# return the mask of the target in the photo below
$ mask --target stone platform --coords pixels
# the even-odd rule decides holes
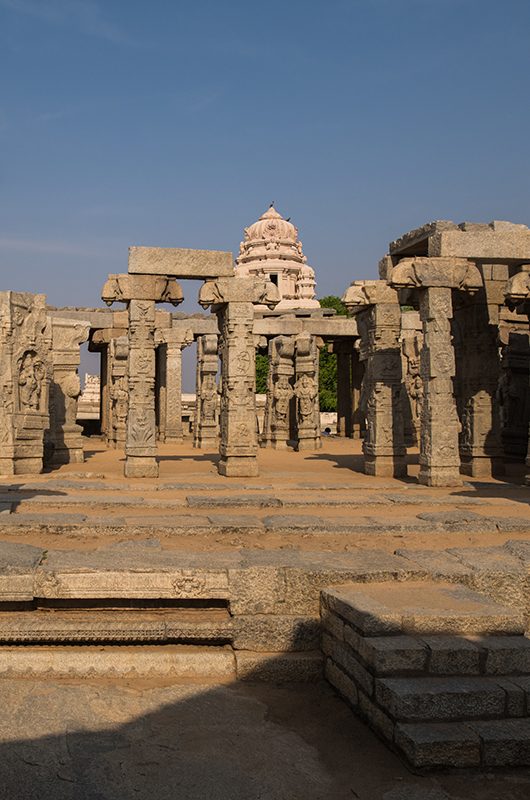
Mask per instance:
[[[432,610],[433,628],[410,629],[402,613],[396,629],[383,634],[392,657],[411,662],[434,647],[422,637],[488,635],[493,653],[493,637],[521,641],[529,626],[530,495],[517,468],[508,473],[510,481],[470,481],[456,489],[427,488],[416,483],[417,456],[410,452],[408,480],[373,478],[360,473],[359,441],[328,439],[319,453],[260,450],[260,478],[226,479],[216,474],[216,455],[183,446],[162,446],[159,479],[123,479],[123,454],[89,440],[86,465],[68,465],[30,480],[6,478],[0,484],[0,672],[3,676],[93,678],[115,675],[135,679],[158,676],[168,680],[315,682],[322,677],[326,655],[326,677],[347,699],[341,669],[353,686],[356,678],[341,666],[341,649],[333,651],[334,628],[321,642],[320,604],[322,591],[339,593],[344,585],[382,586],[381,605],[393,608],[396,588],[423,592],[419,608],[440,600]],[[408,684],[373,693],[357,688],[392,724],[392,743],[417,767],[460,765],[453,746],[436,750],[424,744],[417,726],[459,723],[434,716],[412,720],[400,710],[410,694],[418,704],[427,684]],[[377,660],[371,668],[360,651],[348,652],[374,680],[450,681],[451,686],[436,686],[444,704],[455,680],[492,681],[488,672],[433,673],[434,656],[414,673],[385,674]],[[490,628],[464,627],[459,603],[476,597],[482,621],[490,610]],[[460,663],[491,663],[489,650],[467,643]],[[503,680],[519,670],[521,651],[517,644],[504,654]],[[522,688],[493,691],[498,704],[510,696],[521,710]],[[476,757],[480,734],[475,731],[469,764],[489,767],[491,760]],[[459,691],[477,701],[483,696],[483,686],[465,684]],[[525,715],[495,717],[512,731]],[[436,657],[443,663],[453,658],[440,637]],[[400,637],[414,640],[399,656],[392,649]],[[371,722],[366,699],[353,705]],[[361,593],[349,605],[362,613]]]

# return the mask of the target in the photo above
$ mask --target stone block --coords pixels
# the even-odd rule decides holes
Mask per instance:
[[[222,277],[229,277],[234,275],[233,259],[232,253],[225,251],[197,250],[185,248],[136,247],[129,247],[128,272],[132,274],[167,275],[184,278],[193,278],[204,279]]]
[[[201,496],[191,495],[187,496],[186,500],[189,507],[229,508],[240,507],[266,507],[281,506],[282,504],[278,498],[268,495],[250,494],[244,493],[239,495],[221,496]]]
[[[460,767],[474,767],[480,765],[480,740],[478,734],[467,725],[462,723],[425,723],[407,724],[397,723],[395,730],[395,744],[413,766],[417,768]]]
[[[286,614],[285,603],[285,567],[263,565],[229,570],[228,576],[230,591],[230,610],[233,615],[266,614],[278,613],[283,609]]]
[[[422,672],[426,669],[428,650],[423,642],[408,636],[399,636],[373,637],[360,637],[358,653],[375,675],[382,676],[400,674],[413,674]],[[346,641],[350,641],[347,634]]]
[[[476,641],[477,646],[482,647],[485,653],[485,673],[495,675],[504,675],[530,673],[530,640],[524,636],[501,636],[483,638]]]
[[[471,722],[467,723],[468,727],[480,737],[482,750],[482,761],[484,767],[501,767],[512,766],[517,767],[530,766],[530,718],[525,719],[495,720]]]
[[[505,691],[506,695],[505,715],[508,717],[521,717],[525,716],[526,704],[525,692],[523,688],[514,681],[499,676],[496,680],[497,685]]]
[[[327,658],[325,662],[325,668],[324,673],[325,677],[329,682],[339,693],[342,697],[355,707],[358,705],[358,690],[356,685],[346,673],[339,667],[335,663],[331,658]]]
[[[429,678],[382,678],[376,680],[376,702],[394,718],[402,722],[445,721],[486,717],[501,717],[505,714],[506,692],[493,680],[479,677],[471,678],[454,677],[450,678]]]
[[[324,654],[332,658],[335,663],[343,669],[367,695],[372,696],[374,688],[374,678],[357,659],[349,647],[345,644],[340,642],[327,634],[322,634],[322,649]]]
[[[440,635],[440,636],[423,637],[422,640],[429,649],[428,672],[434,675],[480,675],[481,667],[480,661],[481,657],[480,649],[471,642],[461,637]]]
[[[359,690],[359,708],[361,713],[367,720],[372,728],[390,742],[392,742],[394,735],[394,731],[395,725],[392,719],[379,708],[363,691]]]
[[[322,631],[327,633],[340,641],[344,641],[344,632],[345,626],[343,621],[335,614],[329,611],[326,607],[322,606],[321,609],[321,625]]]
[[[276,653],[257,653],[246,651],[235,651],[237,674],[239,680],[259,682],[263,681],[280,683],[289,682],[315,682],[322,679],[323,674],[323,658],[321,652],[293,653],[280,654]]]
[[[245,650],[271,652],[298,651],[317,650],[320,642],[320,625],[318,620],[313,618],[258,614],[256,615],[244,615],[233,618],[233,645],[236,650]]]

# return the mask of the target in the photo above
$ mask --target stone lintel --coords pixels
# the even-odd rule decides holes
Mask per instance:
[[[530,260],[530,229],[525,225],[496,220],[489,223],[473,223],[467,222],[456,224],[450,221],[442,220],[431,222],[407,233],[389,244],[389,252],[392,256],[407,255],[451,256],[475,259],[505,259],[511,261],[521,261]]]
[[[128,273],[133,274],[163,275],[184,278],[210,279],[221,277],[229,277],[234,275],[233,258],[232,253],[227,251],[201,250],[182,248],[169,248],[134,246],[129,248]]]
[[[209,306],[213,308],[229,303],[239,302],[265,305],[272,309],[276,306],[280,299],[278,288],[270,281],[253,277],[247,278],[222,278],[205,282],[199,291],[199,304],[205,308]]]
[[[150,275],[109,274],[102,291],[102,298],[109,306],[114,302],[123,302],[127,303],[132,300],[141,300],[157,302],[166,302],[176,305],[182,302],[183,296],[181,287],[173,277]]]
[[[92,337],[92,342],[94,345],[109,344],[112,340],[123,336],[127,336],[128,328],[117,328],[114,327],[110,328],[104,328],[95,331]]]
[[[398,298],[396,290],[382,280],[364,281],[353,281],[343,294],[342,301],[350,313],[355,314],[371,305],[375,305],[384,303],[389,304],[398,304]]]
[[[470,261],[464,258],[442,257],[415,257],[402,259],[393,269],[390,278],[391,285],[396,289],[407,288],[426,288],[433,287],[457,289],[473,293],[483,286],[482,277],[477,267]]]
[[[348,338],[358,338],[357,323],[355,319],[342,316],[328,318],[322,317],[316,317],[303,319],[292,316],[283,316],[278,318],[272,317],[259,317],[254,320],[253,333],[259,336],[296,335],[305,331],[313,335],[329,339]]]

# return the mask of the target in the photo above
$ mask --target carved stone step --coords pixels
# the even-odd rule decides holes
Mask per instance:
[[[84,677],[130,676],[170,677],[175,680],[234,680],[236,676],[234,653],[230,647],[217,647],[177,645],[116,646],[75,646],[59,647],[18,645],[14,647],[0,647],[0,676],[22,677],[55,676]]]
[[[232,622],[227,610],[214,608],[210,609],[130,609],[124,608],[104,610],[97,609],[44,610],[0,613],[0,643],[29,642],[33,643],[118,642],[136,643],[145,642],[230,642],[232,635]]]

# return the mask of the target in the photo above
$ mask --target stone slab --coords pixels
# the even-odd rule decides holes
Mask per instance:
[[[417,768],[458,767],[474,767],[480,765],[480,740],[477,732],[473,731],[469,726],[463,723],[397,723],[395,730],[395,744],[413,766]]]
[[[281,506],[282,502],[276,497],[268,495],[246,494],[232,496],[208,496],[188,495],[186,499],[188,506],[194,508],[223,508],[246,507],[266,507]]]
[[[128,271],[131,274],[165,275],[183,278],[209,279],[234,276],[233,257],[230,251],[199,250],[184,248],[169,248],[134,246],[129,248]]]
[[[463,637],[438,635],[440,636],[424,636],[421,641],[427,646],[429,652],[428,671],[434,675],[479,675],[481,671],[481,652],[480,648]],[[514,637],[505,637],[509,639]]]
[[[320,625],[318,619],[307,617],[301,617],[278,615],[258,614],[256,615],[242,615],[234,618],[233,625],[233,645],[236,650],[245,650],[275,652],[317,650],[320,643]]]
[[[484,766],[490,767],[513,766],[521,767],[530,765],[530,718],[524,719],[496,720],[471,722],[467,723],[470,729],[480,737],[482,748]]]
[[[524,633],[524,612],[500,604],[463,586],[439,583],[403,581],[390,583],[349,584],[325,590],[322,594],[323,603],[350,623],[364,635],[375,636],[398,632],[411,634],[514,633]]]
[[[427,677],[418,678],[380,678],[376,680],[375,687],[376,702],[394,718],[400,722],[441,721],[500,717],[504,716],[506,707],[506,693],[494,680],[480,677],[453,677],[449,678]]]

